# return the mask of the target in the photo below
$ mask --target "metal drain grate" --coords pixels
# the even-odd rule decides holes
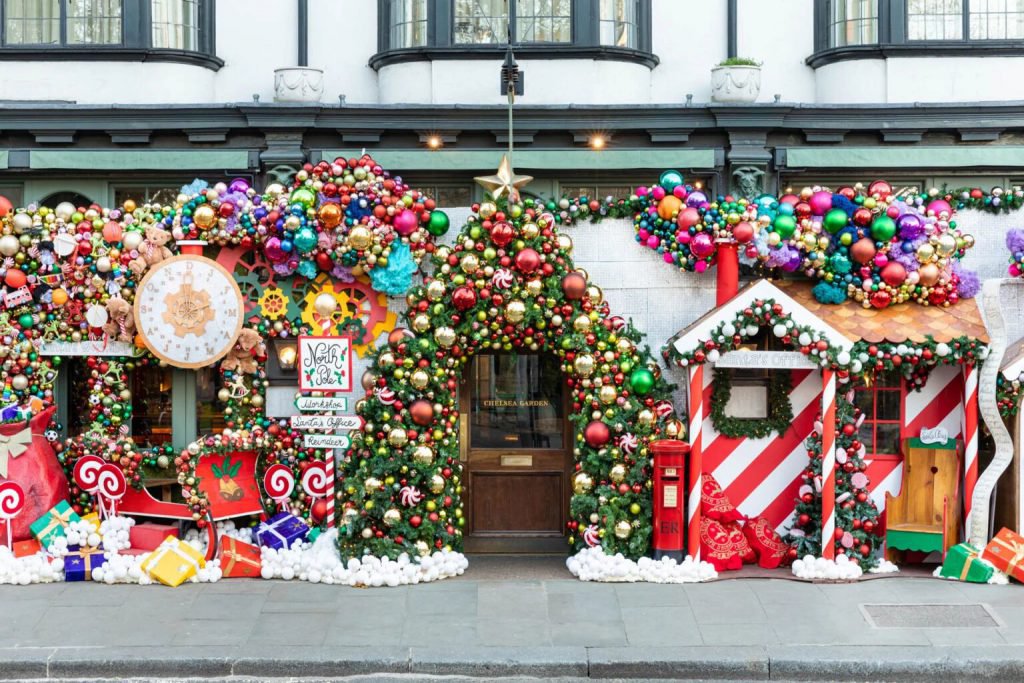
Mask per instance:
[[[875,628],[992,628],[1002,626],[996,616],[986,604],[862,604],[861,608],[868,622]]]

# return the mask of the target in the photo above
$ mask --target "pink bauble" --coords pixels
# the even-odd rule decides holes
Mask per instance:
[[[822,216],[832,208],[832,196],[830,192],[826,191],[818,191],[813,194],[809,202],[813,215]]]
[[[408,236],[418,228],[418,218],[416,213],[410,209],[404,209],[394,217],[393,226],[398,233],[403,236]]]
[[[706,261],[699,261],[695,264],[694,269],[696,273],[702,273],[706,272],[708,265]]]
[[[665,197],[666,193],[664,188],[660,186],[656,186],[652,189],[651,194],[655,201],[659,201]]]
[[[779,204],[788,204],[794,206],[800,202],[800,198],[796,195],[792,194],[787,194],[780,197],[779,200]]]
[[[690,244],[691,251],[698,257],[703,258],[711,255],[714,251],[714,244],[710,234],[703,232],[696,234]]]
[[[648,193],[648,187],[644,186],[637,187],[635,192],[638,197],[645,197]]]
[[[681,199],[685,200],[688,194],[685,185],[677,185],[673,190],[673,195]]]
[[[1011,264],[1008,270],[1011,277],[1019,277],[1022,272],[1017,264]]]
[[[892,287],[898,287],[905,282],[907,275],[905,267],[897,261],[891,261],[884,266],[881,271],[881,277],[885,283]]]
[[[700,213],[696,208],[688,207],[678,213],[677,223],[680,228],[687,229],[699,223],[700,221]]]
[[[663,255],[663,260],[667,263],[672,263],[674,260],[672,253],[673,252],[666,251]]]
[[[650,235],[646,241],[648,247],[652,249],[657,249],[660,244],[660,240],[658,236],[654,235]]]
[[[889,261],[887,255],[884,253],[877,253],[874,258],[874,263],[876,267],[881,268],[885,267]]]
[[[281,243],[279,238],[275,236],[269,238],[264,245],[264,250],[268,259],[273,262],[280,262],[286,259],[287,255],[281,248]]]
[[[650,234],[646,229],[642,228],[638,230],[638,236],[641,241],[646,241]]]
[[[691,241],[692,237],[688,232],[684,231],[680,231],[677,235],[677,242],[681,244],[687,244]]]
[[[929,214],[933,214],[938,217],[945,213],[947,217],[952,214],[952,208],[950,204],[943,199],[937,199],[930,201],[927,207],[927,211]]]

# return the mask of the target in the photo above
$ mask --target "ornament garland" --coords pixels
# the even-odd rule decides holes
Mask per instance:
[[[1016,228],[1008,230],[1005,240],[1006,247],[1010,253],[1008,272],[1009,276],[1013,278],[1024,278],[1024,229]]]
[[[781,437],[793,424],[793,412],[789,395],[792,388],[791,373],[787,370],[770,372],[767,396],[768,416],[762,419],[728,417],[724,412],[731,396],[733,372],[729,369],[715,368],[709,415],[716,432],[729,438],[764,438],[775,432]]]
[[[683,436],[682,424],[674,416],[669,387],[648,350],[639,346],[640,334],[624,320],[610,315],[602,291],[571,263],[572,239],[556,233],[556,218],[530,199],[515,205],[488,203],[478,204],[452,247],[439,247],[434,255],[435,274],[408,294],[407,330],[395,330],[362,380],[367,395],[355,407],[366,423],[356,434],[342,469],[344,502],[339,540],[343,557],[371,555],[395,557],[402,552],[425,554],[436,548],[461,548],[464,522],[456,395],[459,379],[475,352],[553,352],[559,357],[573,403],[570,417],[576,429],[569,543],[574,550],[600,545],[606,552],[638,557],[647,553],[651,531],[649,439],[664,434]]]

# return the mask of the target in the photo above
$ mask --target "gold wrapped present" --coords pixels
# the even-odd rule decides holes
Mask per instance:
[[[205,559],[201,553],[188,544],[175,537],[169,536],[143,561],[141,567],[149,576],[166,585],[176,587],[195,575],[199,569],[205,566]]]

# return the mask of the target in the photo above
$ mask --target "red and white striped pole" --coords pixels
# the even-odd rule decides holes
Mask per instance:
[[[703,364],[694,364],[689,367],[689,396],[690,412],[689,443],[690,447],[689,458],[689,474],[690,488],[688,502],[687,554],[695,561],[700,560],[700,534],[701,518],[700,509],[702,486],[702,460],[701,431],[703,420]]]
[[[330,449],[328,452],[327,463],[327,473],[329,484],[326,502],[326,526],[328,530],[335,526],[335,508],[337,492],[337,486],[336,463],[337,453],[335,449]]]
[[[971,516],[974,490],[977,483],[979,474],[978,451],[979,440],[978,431],[978,368],[972,364],[968,363],[963,367],[964,383],[964,392],[962,432],[965,446],[964,455],[964,514],[965,528],[969,535],[971,527]],[[975,539],[983,543],[985,539]]]
[[[835,509],[836,499],[835,493],[836,479],[835,441],[836,421],[836,378],[833,370],[826,368],[822,370],[823,389],[822,398],[822,426],[821,517],[822,531],[821,535],[822,557],[833,560],[835,556],[835,541],[836,519]]]

